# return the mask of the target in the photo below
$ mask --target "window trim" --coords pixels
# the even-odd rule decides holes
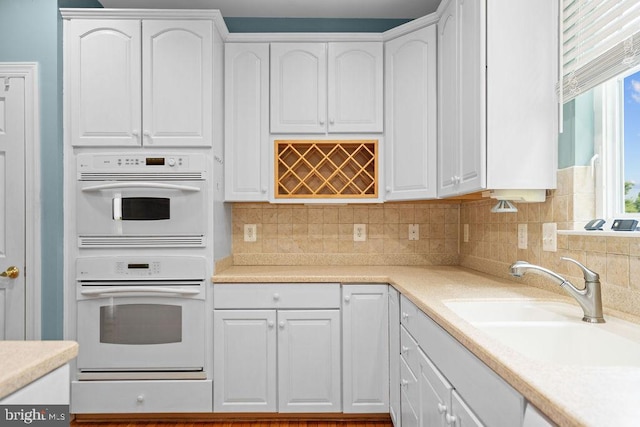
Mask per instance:
[[[640,213],[625,213],[624,194],[624,101],[624,79],[629,76],[638,72],[640,68],[636,67],[602,84],[594,89],[594,162],[596,178],[596,213],[598,217],[605,219],[610,225],[615,218],[631,218],[640,220]]]

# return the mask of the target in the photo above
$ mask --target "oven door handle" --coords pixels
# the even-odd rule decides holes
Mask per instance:
[[[126,182],[122,183],[115,183],[101,184],[82,188],[82,192],[92,192],[104,190],[119,189],[144,188],[161,189],[185,191],[198,192],[202,190],[199,187],[164,183],[144,182],[136,183],[138,182]]]
[[[200,290],[176,288],[164,287],[140,286],[129,286],[127,287],[115,287],[107,289],[86,290],[82,290],[81,293],[84,296],[116,295],[138,294],[136,295],[143,294],[180,295],[199,295]]]

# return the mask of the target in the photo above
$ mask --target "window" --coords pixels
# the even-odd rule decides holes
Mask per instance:
[[[596,166],[597,174],[596,184],[597,216],[607,219],[630,217],[640,219],[640,69],[636,68],[609,81],[594,89],[594,114]]]

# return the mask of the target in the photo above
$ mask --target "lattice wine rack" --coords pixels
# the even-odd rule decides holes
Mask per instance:
[[[378,194],[377,177],[378,169],[377,140],[275,140],[275,198],[376,198]]]

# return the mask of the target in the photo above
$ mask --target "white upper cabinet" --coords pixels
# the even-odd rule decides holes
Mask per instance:
[[[179,20],[123,19],[119,20],[71,19],[65,25],[66,82],[71,144],[75,146],[210,146],[212,137],[212,22],[208,20]]]
[[[140,20],[72,20],[66,23],[65,45],[67,82],[65,91],[68,97],[69,114],[66,121],[69,125],[72,145],[79,146],[135,146],[140,144],[140,123],[142,111],[141,96],[141,43]]]
[[[382,132],[383,128],[383,47],[381,43],[372,42],[328,43],[328,132]]]
[[[382,132],[382,122],[383,50],[380,42],[342,42],[338,43],[271,43],[271,133],[315,133],[322,134],[328,132]]]
[[[385,61],[386,121],[385,158],[386,187],[385,200],[406,200],[432,198],[436,197],[437,96],[436,89],[436,27],[431,25],[387,42]]]
[[[228,43],[225,48],[225,201],[268,201],[269,177],[269,43]]]
[[[468,193],[484,189],[507,189],[514,190],[555,188],[557,163],[557,102],[554,89],[557,78],[556,60],[557,40],[557,3],[528,0],[513,2],[506,0],[490,1],[451,0],[444,10],[438,24],[439,101],[438,106],[438,197],[444,197]]]
[[[143,33],[143,61],[142,65],[143,83],[143,144],[163,146],[210,146],[212,137],[212,23],[208,21],[145,20],[142,25]]]

